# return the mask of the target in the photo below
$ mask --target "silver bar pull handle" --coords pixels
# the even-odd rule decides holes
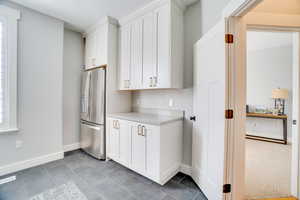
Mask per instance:
[[[96,64],[96,58],[92,58],[92,66],[95,66]]]
[[[120,129],[120,124],[118,120],[116,122],[116,129]]]
[[[130,80],[124,80],[124,88],[130,88]]]
[[[141,136],[142,136],[142,126],[140,125],[138,125],[138,135]]]
[[[154,82],[153,87],[157,87],[157,84],[158,80],[156,75],[154,78],[153,76]]]
[[[153,77],[150,77],[150,82],[149,87],[153,87]]]
[[[147,133],[147,130],[145,126],[142,126],[142,136],[144,136],[145,137]]]
[[[113,126],[115,129],[119,129],[120,128],[119,121],[118,120],[114,120],[113,122]]]

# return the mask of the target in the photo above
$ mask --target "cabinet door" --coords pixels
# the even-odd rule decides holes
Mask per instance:
[[[159,175],[159,159],[160,153],[159,155],[160,149],[160,133],[159,135],[160,128],[156,126],[144,125],[142,127],[143,135],[145,135],[146,139],[146,171],[147,175],[151,177],[156,179]]]
[[[86,53],[85,57],[86,69],[88,69],[94,67],[96,64],[96,31],[95,31],[88,33],[86,37]]]
[[[109,121],[110,130],[109,135],[109,150],[110,158],[115,160],[119,160],[120,150],[120,126],[118,125],[119,121],[114,119],[112,119],[110,120]]]
[[[96,29],[95,44],[95,59],[96,57],[95,64],[97,66],[101,66],[107,64],[107,26],[100,26]]]
[[[120,72],[119,76],[120,84],[120,88],[121,90],[125,90],[130,88],[131,72],[131,25],[128,25],[121,28],[120,41],[121,48],[120,46]]]
[[[140,124],[135,124],[135,122],[132,126],[132,161],[131,165],[134,171],[135,169],[137,172],[144,173],[146,172],[146,135],[143,135],[142,130],[142,125]]]
[[[155,83],[156,87],[161,88],[167,88],[171,86],[171,82],[170,59],[171,55],[170,48],[170,39],[171,41],[170,34],[171,24],[170,11],[170,7],[167,5],[160,8],[155,11],[156,19],[156,46],[157,44],[156,51],[156,59],[157,71],[157,75]]]
[[[142,19],[141,19],[134,21],[132,24],[132,32],[131,39],[132,37],[131,44],[131,63],[132,61],[131,68],[131,77],[130,88],[133,89],[141,89],[142,87],[142,59],[143,46],[142,39]]]
[[[129,165],[131,158],[131,129],[130,125],[128,121],[119,120],[120,128],[120,135],[119,133],[120,139],[120,150],[119,159],[120,163],[121,163],[126,166],[129,167]]]
[[[156,74],[156,63],[154,59],[155,51],[155,39],[154,41],[155,33],[155,16],[153,12],[151,12],[143,17],[143,88],[151,88],[155,86],[154,83],[155,78]]]

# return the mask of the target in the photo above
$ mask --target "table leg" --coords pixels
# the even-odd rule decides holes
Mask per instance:
[[[283,119],[283,134],[284,144],[287,144],[287,119]]]

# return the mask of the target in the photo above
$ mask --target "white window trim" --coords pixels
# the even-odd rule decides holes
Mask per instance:
[[[6,24],[7,36],[7,63],[8,69],[7,74],[8,72],[7,93],[7,102],[5,102],[8,108],[8,120],[6,126],[0,128],[0,134],[14,132],[18,131],[18,126],[17,93],[17,57],[18,25],[18,21],[20,18],[20,11],[11,8],[0,4],[0,17],[5,20]]]

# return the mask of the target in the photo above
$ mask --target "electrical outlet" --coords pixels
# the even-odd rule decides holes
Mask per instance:
[[[16,143],[16,148],[21,148],[23,145],[23,141],[19,140],[17,140]]]
[[[174,101],[171,97],[171,99],[169,99],[169,107],[173,107],[174,105]]]

